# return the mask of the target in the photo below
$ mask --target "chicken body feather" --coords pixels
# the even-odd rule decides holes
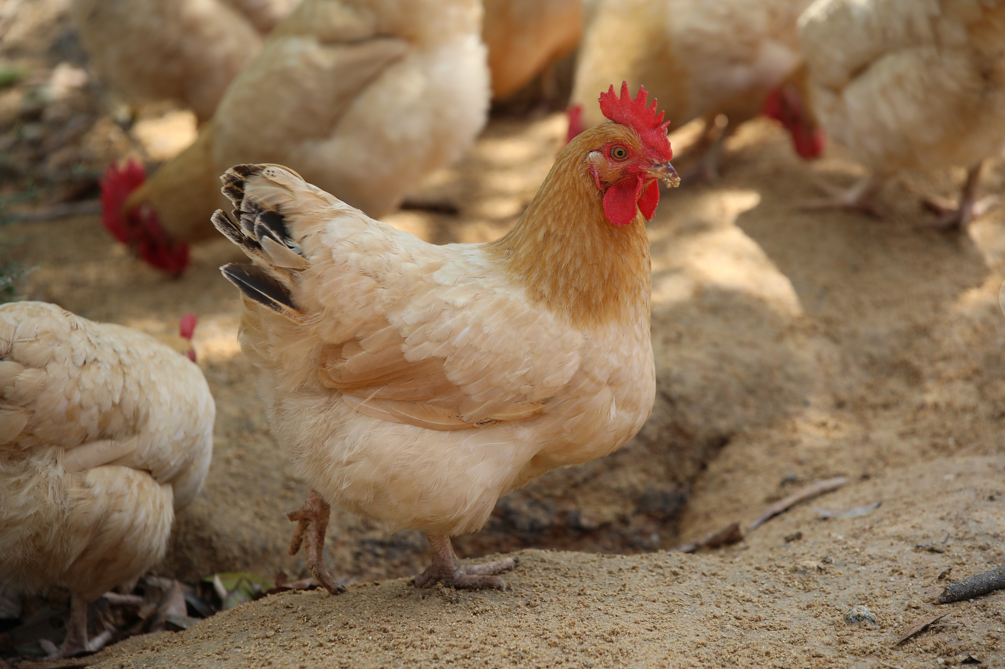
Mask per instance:
[[[800,36],[811,76],[813,108],[830,135],[873,171],[886,176],[900,169],[946,165],[969,166],[997,150],[1005,141],[1005,2],[990,0],[872,0],[865,2],[842,0],[824,0],[814,3],[800,19]]]
[[[818,205],[876,211],[872,198],[886,179],[902,169],[930,169],[937,166],[964,166],[970,170],[958,208],[946,208],[938,227],[965,227],[975,214],[975,196],[982,160],[1001,150],[1005,139],[1005,3],[1000,0],[867,0],[816,0],[799,19],[799,36],[806,56],[812,105],[823,127],[872,172],[847,193]]]
[[[262,37],[295,0],[175,0],[168,2],[157,0],[73,0],[71,15],[89,57],[89,65],[98,75],[132,102],[169,99],[190,107],[202,122],[210,118],[227,87],[252,55],[261,47]]]
[[[478,0],[305,0],[274,29],[260,52],[249,62],[224,95],[212,120],[202,129],[194,145],[169,162],[130,195],[118,215],[129,218],[146,206],[153,210],[168,237],[181,242],[197,242],[214,234],[209,219],[215,209],[226,204],[219,194],[217,176],[236,162],[281,162],[374,217],[396,210],[409,189],[438,167],[456,160],[472,143],[488,117],[489,87],[485,48],[479,37],[482,10]]]
[[[482,36],[488,50],[488,61],[491,77],[493,100],[503,100],[515,93],[540,73],[576,48],[581,38],[584,25],[584,10],[582,0],[484,0],[485,15]]]
[[[584,35],[571,102],[583,105],[583,122],[588,128],[604,121],[591,99],[594,91],[613,81],[627,80],[631,88],[642,83],[663,102],[668,119],[676,126],[694,119],[725,114],[734,125],[758,116],[766,96],[796,70],[801,61],[795,21],[811,0],[775,0],[751,3],[746,0],[721,0],[714,2],[696,2],[692,0],[603,0]]]
[[[201,487],[211,460],[214,404],[201,371],[185,357],[148,336],[122,326],[92,323],[48,303],[20,302],[0,306],[0,580],[25,592],[62,584],[83,601],[93,600],[116,585],[129,585],[162,558],[166,550],[175,511],[191,503]]]

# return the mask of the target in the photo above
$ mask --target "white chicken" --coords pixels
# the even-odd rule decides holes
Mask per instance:
[[[113,587],[133,583],[164,556],[176,511],[190,503],[200,490],[210,464],[215,406],[204,376],[193,362],[150,336],[120,325],[94,323],[48,303],[23,302],[0,305],[0,582],[28,593],[54,584],[71,590],[71,616],[65,640],[53,658],[99,649],[110,637],[109,632],[87,639],[87,604]],[[194,324],[189,318],[183,325],[189,335]]]
[[[847,149],[872,172],[849,190],[817,205],[875,211],[874,197],[884,181],[901,169],[965,166],[969,171],[959,206],[942,208],[939,227],[964,228],[975,215],[976,188],[983,160],[1001,150],[1005,137],[1005,0],[816,0],[799,18],[799,36],[809,73],[812,107],[828,135]]]

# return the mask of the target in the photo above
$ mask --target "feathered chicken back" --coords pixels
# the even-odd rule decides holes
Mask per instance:
[[[0,305],[0,579],[26,590],[62,583],[86,599],[95,598],[113,586],[134,580],[163,557],[175,511],[193,501],[206,475],[211,459],[215,406],[202,372],[190,360],[145,334],[117,325],[94,323],[47,303],[25,302]]]

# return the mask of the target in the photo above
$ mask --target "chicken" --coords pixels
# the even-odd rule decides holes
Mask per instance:
[[[119,239],[137,247],[145,243],[155,249],[146,255],[166,259],[154,266],[177,274],[187,262],[187,244],[215,236],[209,220],[215,208],[226,205],[219,192],[218,175],[231,165],[246,162],[282,162],[301,172],[306,178],[373,216],[383,216],[398,207],[406,192],[431,171],[456,159],[470,146],[486,121],[489,95],[485,47],[480,41],[481,6],[479,0],[305,0],[274,29],[263,47],[229,88],[213,117],[192,145],[138,186],[128,169],[111,167],[104,181],[104,225]]]
[[[211,117],[225,90],[247,61],[261,46],[263,37],[281,15],[289,11],[296,0],[87,0],[74,0],[71,6],[71,16],[89,60],[89,65],[104,80],[131,102],[170,100],[192,109],[201,122]]]
[[[222,0],[227,4],[233,7],[250,20],[260,34],[266,35],[302,0]]]
[[[616,450],[641,428],[654,403],[655,375],[649,320],[651,269],[644,219],[653,217],[659,198],[659,180],[677,185],[664,119],[642,89],[633,103],[626,84],[619,98],[612,88],[600,98],[608,122],[581,134],[565,147],[539,191],[511,232],[493,243],[434,246],[370,218],[277,165],[243,165],[228,170],[223,181],[238,220],[217,211],[213,223],[254,261],[254,265],[226,265],[222,271],[244,294],[240,344],[256,365],[271,430],[313,492],[303,508],[289,516],[298,522],[291,553],[307,540],[308,565],[332,594],[341,590],[323,564],[322,551],[330,504],[398,529],[413,528],[428,534],[433,562],[415,581],[418,586],[436,580],[458,587],[498,587],[503,582],[494,574],[514,566],[512,558],[470,567],[459,563],[449,537],[481,528],[500,496],[557,467],[587,462]]]
[[[198,366],[154,338],[123,326],[94,323],[48,303],[17,302],[0,305],[0,582],[24,592],[55,584],[71,590],[71,616],[65,641],[53,657],[63,657],[100,648],[111,634],[107,631],[90,640],[87,636],[87,604],[115,586],[132,583],[165,555],[175,512],[190,503],[200,490],[211,460],[214,401]],[[191,336],[195,318],[185,317],[181,333]]]
[[[583,30],[583,0],[484,0],[485,15],[482,36],[488,50],[488,65],[491,73],[492,95],[494,100],[503,100],[521,89],[540,73],[574,50],[580,40]]]
[[[586,104],[597,87],[607,81],[625,79],[633,86],[644,81],[651,92],[666,104],[667,117],[675,127],[697,118],[705,119],[706,133],[700,144],[706,144],[718,115],[725,115],[729,124],[712,144],[701,167],[705,176],[715,178],[722,142],[743,122],[759,115],[770,93],[788,83],[787,78],[796,74],[801,61],[796,34],[797,17],[811,0],[773,0],[762,2],[727,0],[700,2],[693,0],[604,0],[583,37],[571,103],[585,106],[581,119],[586,128],[603,121],[594,106]],[[820,154],[823,139],[796,113],[787,118],[798,151],[807,158]],[[789,98],[796,95],[799,87],[789,86]]]
[[[976,188],[982,160],[1001,151],[1005,136],[1005,0],[817,0],[799,19],[799,35],[810,76],[811,103],[825,130],[872,172],[848,191],[822,204],[875,211],[874,197],[884,181],[901,169],[941,166],[964,166],[970,169],[959,206],[946,209],[938,225],[964,228],[974,216]]]

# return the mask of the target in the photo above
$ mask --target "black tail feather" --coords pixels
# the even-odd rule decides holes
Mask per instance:
[[[286,287],[268,274],[265,270],[255,266],[230,263],[220,268],[225,277],[239,289],[244,296],[275,311],[293,318],[302,315],[294,304],[291,294]]]
[[[227,237],[230,241],[244,250],[246,254],[257,256],[261,256],[261,249],[259,244],[252,238],[246,236],[232,218],[226,214],[221,210],[217,210],[213,215],[211,219],[217,230]]]
[[[296,306],[288,286],[267,269],[258,264],[272,265],[262,247],[262,241],[267,238],[298,253],[289,241],[282,212],[266,208],[256,201],[246,199],[245,186],[247,177],[261,172],[262,167],[258,165],[238,165],[229,169],[221,178],[223,185],[222,191],[231,201],[235,208],[232,217],[219,209],[212,217],[212,221],[217,229],[255,261],[257,265],[228,264],[221,268],[224,275],[231,282],[248,298],[290,318],[295,318],[302,315]],[[289,272],[273,268],[289,279]]]

